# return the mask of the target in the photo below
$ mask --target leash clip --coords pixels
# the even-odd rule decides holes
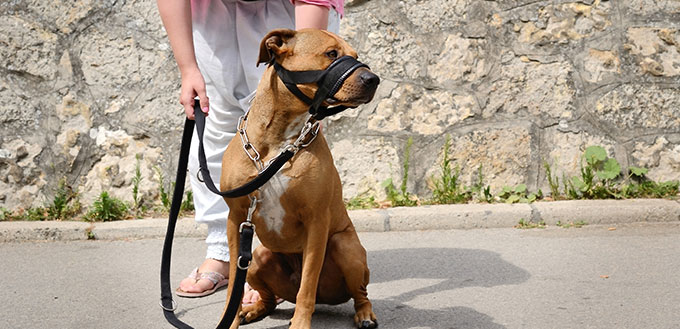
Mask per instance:
[[[253,196],[249,196],[249,197],[251,201],[248,211],[246,221],[249,225],[253,226],[252,221],[252,216],[255,210],[256,210],[258,199],[257,201],[257,197]]]
[[[312,118],[311,115],[307,122],[301,131],[300,135],[292,145],[297,149],[304,148],[310,145],[314,141],[317,136],[320,129],[320,121],[310,122]],[[312,135],[306,143],[304,141],[310,133]]]

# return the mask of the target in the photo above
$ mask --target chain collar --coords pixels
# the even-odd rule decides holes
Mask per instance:
[[[302,128],[298,137],[295,141],[284,146],[281,152],[291,151],[295,154],[300,150],[310,145],[316,138],[320,129],[320,122],[310,115]],[[253,161],[259,173],[265,170],[277,157],[273,158],[265,165],[261,158],[260,154],[253,144],[249,140],[246,132],[248,112],[238,118],[237,131],[241,140],[243,149],[248,157]]]

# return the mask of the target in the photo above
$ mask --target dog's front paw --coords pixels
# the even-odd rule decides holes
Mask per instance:
[[[378,327],[378,323],[375,315],[370,309],[366,311],[360,311],[355,314],[354,320],[357,328],[362,329],[372,329]]]
[[[253,304],[244,305],[241,312],[239,316],[241,319],[241,324],[244,325],[255,322],[259,321],[265,317],[273,311],[273,309],[268,309],[261,300]]]

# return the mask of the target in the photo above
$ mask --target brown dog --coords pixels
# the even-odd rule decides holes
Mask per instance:
[[[253,194],[259,201],[252,220],[262,245],[254,251],[252,264],[248,272],[247,282],[261,294],[261,300],[255,304],[244,307],[230,328],[237,328],[241,320],[247,323],[268,315],[276,308],[276,295],[297,305],[289,328],[311,328],[311,318],[316,303],[337,304],[353,299],[356,312],[354,320],[358,328],[376,328],[377,322],[366,293],[369,276],[366,255],[343,203],[341,182],[324,136],[320,133],[309,146],[298,153],[266,184]],[[296,139],[308,116],[308,106],[288,90],[270,65],[264,73],[248,116],[246,134],[265,162],[278,155],[282,148]],[[337,57],[348,55],[356,58],[357,54],[344,40],[326,31],[309,29],[296,32],[291,30],[273,30],[261,42],[259,64],[268,62],[273,58],[289,71],[325,70]],[[245,152],[240,138],[233,138],[224,155],[220,189],[226,190],[239,186],[257,176],[257,169]],[[332,99],[327,99],[324,105],[355,106],[369,102],[377,89],[379,78],[365,67],[353,72]],[[234,199],[225,198],[230,208],[227,227],[230,255],[230,282],[228,290],[231,294],[238,256],[239,226],[246,218],[250,202],[247,196]],[[308,97],[312,98],[318,85],[311,83],[297,86]]]

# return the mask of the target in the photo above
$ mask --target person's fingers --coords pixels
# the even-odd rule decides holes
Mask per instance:
[[[193,107],[194,103],[194,101],[193,97],[186,97],[183,95],[180,100],[180,102],[183,106],[185,112],[188,119],[193,120],[195,119]]]
[[[200,100],[200,106],[201,110],[206,114],[207,117],[209,110],[209,99],[206,93],[205,86],[203,83],[203,85],[195,89]]]

